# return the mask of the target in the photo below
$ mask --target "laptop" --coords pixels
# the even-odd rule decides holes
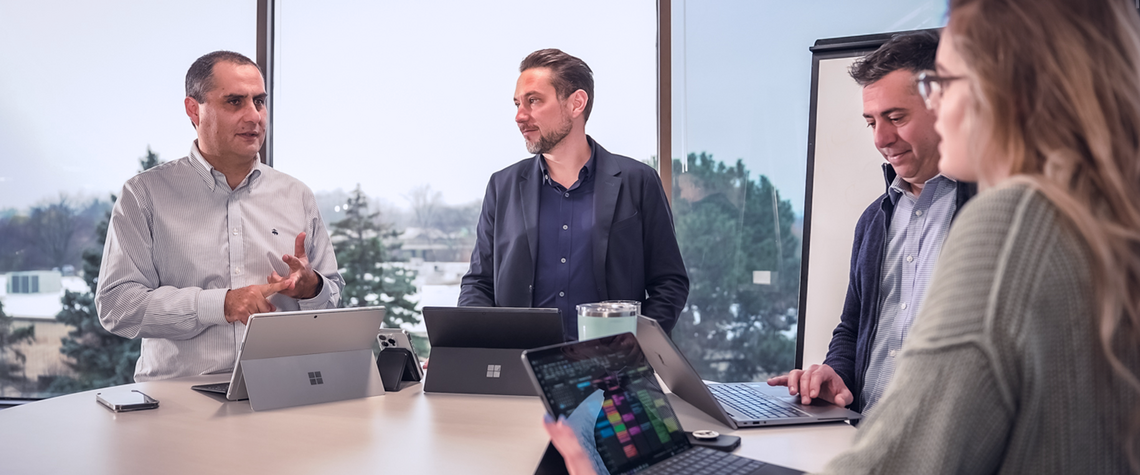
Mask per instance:
[[[762,390],[768,387],[766,382],[717,383],[706,384],[656,321],[645,317],[638,317],[637,336],[642,350],[671,392],[732,429],[751,427],[857,420],[863,418],[860,413],[821,401],[808,405],[800,404],[798,396],[774,396]]]
[[[666,395],[657,382],[653,369],[632,333],[624,334],[524,351],[522,356],[532,383],[538,390],[549,414],[556,418],[562,416],[575,431],[597,472],[613,475],[667,473],[797,474],[802,472],[691,444]]]
[[[264,410],[372,396],[385,394],[372,352],[372,347],[386,311],[381,307],[356,308],[266,313],[251,315],[229,383],[206,384],[191,386],[194,390],[223,394],[230,401],[249,399],[253,410]]]
[[[534,389],[519,358],[522,350],[565,342],[559,309],[514,308],[498,307],[423,307],[422,312],[431,348],[431,353],[423,389],[425,393],[448,393],[535,396]]]

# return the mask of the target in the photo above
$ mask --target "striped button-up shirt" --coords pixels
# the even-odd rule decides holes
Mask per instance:
[[[260,163],[232,191],[222,173],[212,168],[202,157],[195,142],[188,157],[159,165],[128,180],[113,209],[107,235],[96,298],[100,321],[111,332],[127,338],[142,337],[141,354],[136,366],[135,380],[139,382],[232,370],[246,327],[239,322],[227,323],[223,311],[227,290],[263,283],[273,271],[285,276],[289,271],[281,256],[294,253],[294,241],[299,232],[306,232],[305,248],[312,267],[324,279],[320,293],[312,299],[298,300],[278,294],[268,298],[279,310],[309,310],[337,307],[345,280],[340,276],[330,238],[318,211],[313,193],[300,181]]]
[[[923,301],[945,238],[948,233],[956,207],[956,182],[939,174],[926,182],[919,197],[903,190],[901,178],[897,177],[890,187],[889,195],[895,206],[891,221],[882,265],[881,308],[863,390],[864,413],[868,413],[882,396],[895,371],[895,362],[913,321]]]

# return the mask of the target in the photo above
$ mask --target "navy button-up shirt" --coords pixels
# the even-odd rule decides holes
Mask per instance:
[[[559,308],[566,338],[577,339],[577,321],[576,304],[599,302],[599,294],[593,270],[593,244],[591,238],[595,224],[594,193],[595,158],[592,151],[591,157],[579,173],[578,180],[567,189],[549,177],[549,170],[543,156],[539,158],[544,181],[539,193],[539,205],[537,258],[535,266],[534,306],[540,308]]]

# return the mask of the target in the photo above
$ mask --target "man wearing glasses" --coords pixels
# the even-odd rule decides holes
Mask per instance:
[[[922,95],[915,77],[933,68],[939,39],[937,33],[926,31],[897,35],[874,52],[858,60],[850,69],[851,76],[863,87],[864,118],[872,132],[875,145],[887,162],[883,167],[887,191],[867,207],[856,225],[848,290],[839,325],[835,328],[825,362],[769,379],[769,385],[785,385],[806,404],[816,397],[866,414],[880,400],[895,370],[895,362],[911,325],[920,308],[953,217],[977,191],[973,183],[960,183],[939,174],[939,138],[934,128],[935,117],[924,98],[940,91],[937,77],[923,77]]]

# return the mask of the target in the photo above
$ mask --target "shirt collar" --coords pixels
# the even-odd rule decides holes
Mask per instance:
[[[913,193],[904,189],[903,186],[904,181],[901,176],[896,175],[889,187],[888,193],[892,203],[897,204],[900,197],[904,195],[913,196]],[[940,183],[956,183],[956,181],[939,173],[924,183],[923,190],[934,190]]]
[[[594,175],[596,151],[592,142],[591,145],[591,154],[589,159],[579,172],[578,181],[580,183],[585,181]],[[537,157],[544,182],[548,184],[553,182],[549,177],[549,169],[543,154],[538,154]]]
[[[196,167],[200,175],[207,184],[211,190],[215,189],[219,179],[225,183],[225,176],[219,171],[215,174],[215,169],[204,157],[201,153],[196,140],[193,140],[190,152],[190,157],[200,165],[200,168]],[[255,165],[243,180],[244,183],[248,183],[252,186],[256,178],[260,176],[262,172],[261,168],[263,165],[260,161],[259,154]]]

